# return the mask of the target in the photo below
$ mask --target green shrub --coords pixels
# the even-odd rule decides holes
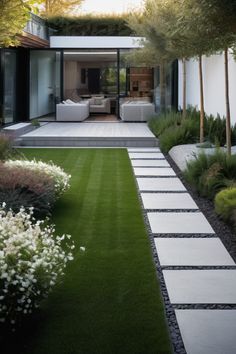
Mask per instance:
[[[236,221],[231,219],[236,216],[236,187],[233,188],[228,188],[221,191],[216,195],[215,200],[215,209],[218,215],[219,214],[224,220],[229,221]]]
[[[185,120],[183,121],[182,121],[181,125],[173,127],[173,126],[165,130],[164,131],[159,137],[159,142],[161,150],[166,153],[174,146],[196,142],[197,139],[196,136],[199,129],[199,125],[197,121],[193,120]]]
[[[163,152],[168,152],[173,145],[195,143],[199,141],[200,125],[200,113],[195,107],[188,107],[187,112],[186,119],[182,119],[180,112],[170,112],[155,116],[149,120],[149,127],[154,134],[156,136],[160,138],[160,146]],[[217,115],[216,119],[213,115],[209,116],[205,115],[204,124],[204,135],[207,144],[214,144],[217,146],[224,146],[226,142],[226,120]],[[231,130],[231,134],[232,144],[236,146],[236,124]]]
[[[88,14],[88,15],[72,17],[67,16],[65,17],[62,16],[49,18],[48,21],[49,26],[56,28],[56,35],[73,36],[131,36],[136,34],[130,29],[127,23],[127,16],[123,14],[121,15],[112,15],[96,16]]]
[[[213,199],[214,197],[221,189],[233,186],[236,186],[236,156],[234,155],[229,157],[227,154],[217,149],[212,155],[207,155],[204,153],[199,154],[195,159],[187,164],[187,168],[184,174],[187,181],[198,191],[200,195]]]
[[[0,161],[4,161],[8,158],[9,158],[12,153],[12,139],[8,136],[4,134],[0,134]]]
[[[174,112],[170,112],[166,114],[157,115],[150,119],[148,123],[149,127],[155,136],[159,137],[165,130],[171,127],[175,127],[179,125],[180,125],[181,119],[181,114],[179,113]]]
[[[32,171],[26,168],[18,167],[10,167],[5,164],[0,164],[0,204],[5,203],[8,210],[11,209],[15,212],[18,212],[22,206],[28,209],[33,206],[34,210],[34,216],[39,217],[48,215],[56,199],[54,180],[43,172]]]

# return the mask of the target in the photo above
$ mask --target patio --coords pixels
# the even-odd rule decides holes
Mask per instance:
[[[151,131],[149,129],[146,123],[129,123],[117,122],[73,123],[58,123],[45,123],[39,128],[20,136],[20,145],[25,146],[65,146],[76,146],[84,147],[89,146],[112,147],[137,147],[141,146],[148,147],[153,147],[157,146],[158,141]]]

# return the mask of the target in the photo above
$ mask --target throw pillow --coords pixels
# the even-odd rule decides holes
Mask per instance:
[[[71,101],[73,100],[67,99],[65,102],[68,104],[74,104],[76,102]]]
[[[102,105],[103,103],[103,98],[94,98],[94,104],[97,105]]]

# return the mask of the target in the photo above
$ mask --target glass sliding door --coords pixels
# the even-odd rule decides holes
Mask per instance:
[[[15,119],[16,101],[16,52],[13,50],[4,50],[3,57],[3,122],[4,124],[8,124],[13,123]]]
[[[61,53],[58,51],[50,50],[31,50],[30,55],[30,119],[37,118],[42,118],[50,120],[55,118],[56,105],[61,99],[60,95],[61,89],[60,87],[61,83],[61,72],[60,68],[61,58]]]

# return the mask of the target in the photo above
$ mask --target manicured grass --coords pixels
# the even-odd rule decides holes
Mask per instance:
[[[126,150],[114,149],[25,149],[24,153],[29,158],[35,157],[46,161],[52,160],[72,175],[71,188],[57,204],[53,212],[53,221],[59,234],[68,233],[72,235],[76,245],[75,258],[68,268],[62,283],[58,286],[44,303],[42,309],[34,316],[34,320],[28,325],[27,329],[23,328],[17,347],[17,354],[132,354],[163,354],[171,353],[170,345],[163,307],[147,234],[145,228],[131,167]],[[86,247],[86,252],[81,252],[80,246]]]

